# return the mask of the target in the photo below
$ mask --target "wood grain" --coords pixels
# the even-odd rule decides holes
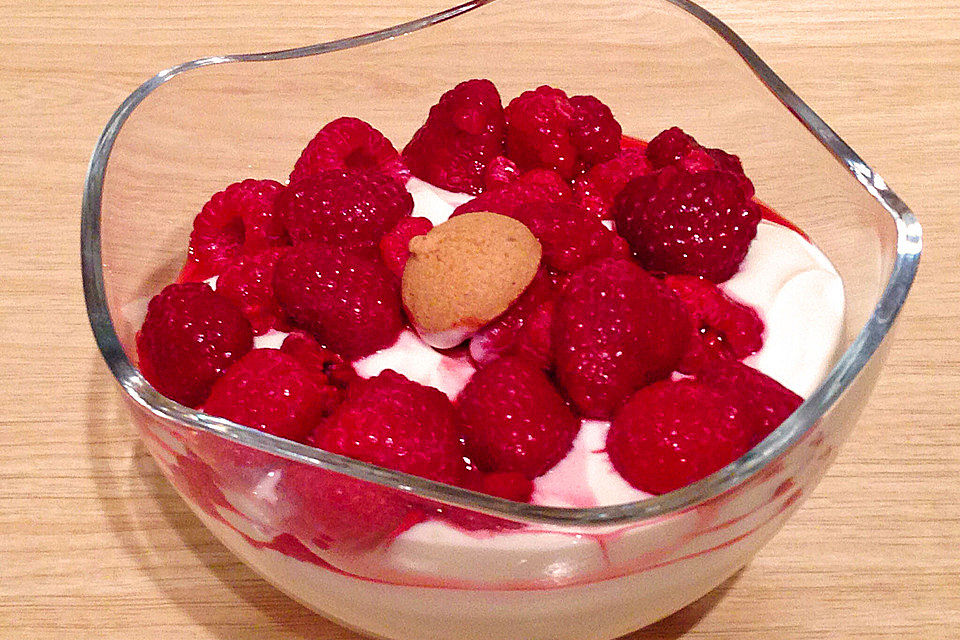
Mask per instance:
[[[308,43],[411,18],[444,6],[432,0],[408,0],[383,6],[361,0],[333,0],[308,6],[276,0],[138,3],[132,0],[1,0],[0,10],[0,405],[0,638],[287,638],[342,639],[358,637],[310,613],[275,590],[238,562],[210,535],[172,492],[135,437],[117,400],[117,390],[95,348],[83,310],[78,259],[79,202],[86,161],[101,128],[116,105],[144,78],[177,62],[213,52],[261,50]],[[699,602],[630,638],[960,638],[960,237],[960,1],[828,0],[705,0],[704,5],[730,24],[911,204],[925,227],[924,263],[875,394],[835,466],[805,506],[745,570]],[[286,35],[281,43],[270,25],[301,24]]]

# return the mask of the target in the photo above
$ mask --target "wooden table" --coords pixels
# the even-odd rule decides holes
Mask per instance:
[[[3,1],[0,19],[0,407],[0,635],[4,638],[317,638],[327,640],[358,637],[296,605],[235,560],[204,528],[166,484],[127,423],[116,389],[93,343],[82,304],[78,254],[80,192],[89,153],[108,115],[137,84],[157,70],[203,54],[304,44],[410,18],[443,6],[434,0],[404,0],[385,8],[364,0],[334,0],[309,6],[272,0],[219,0],[214,3],[139,3],[131,0]],[[630,638],[960,638],[960,151],[960,0],[806,0],[705,0],[704,4],[732,26],[912,205],[924,226],[926,246],[921,273],[901,320],[897,340],[871,402],[836,465],[803,508],[745,570],[706,598]],[[273,20],[304,24],[296,43],[270,39]]]

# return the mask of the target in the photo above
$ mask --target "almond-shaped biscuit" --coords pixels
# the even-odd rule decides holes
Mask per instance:
[[[425,342],[440,349],[455,346],[502,313],[515,301],[531,282],[539,266],[542,250],[539,242],[526,226],[513,218],[490,212],[472,212],[454,217],[434,228],[425,235],[414,237],[409,244],[410,256],[403,271],[402,284],[403,303],[414,326]]]

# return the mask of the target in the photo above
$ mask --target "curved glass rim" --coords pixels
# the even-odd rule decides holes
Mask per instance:
[[[922,249],[921,228],[913,213],[877,174],[807,105],[803,102],[735,32],[709,12],[688,0],[664,0],[700,20],[731,46],[758,78],[805,127],[843,164],[894,219],[897,231],[897,252],[890,276],[870,318],[817,389],[804,401],[800,407],[762,442],[735,461],[706,478],[669,493],[619,505],[585,508],[551,507],[514,502],[364,463],[277,437],[176,403],[155,391],[126,356],[112,323],[104,289],[100,231],[103,183],[112,147],[126,119],[153,90],[177,75],[208,65],[290,59],[343,50],[411,33],[448,20],[497,0],[473,0],[428,16],[369,33],[303,47],[269,52],[205,57],[164,70],[142,84],[121,103],[104,128],[90,160],[82,201],[81,248],[83,287],[88,316],[99,349],[115,378],[132,400],[156,416],[281,457],[438,501],[509,519],[557,525],[598,526],[651,519],[686,509],[724,493],[751,477],[797,442],[844,392],[877,349],[899,313],[915,277]]]

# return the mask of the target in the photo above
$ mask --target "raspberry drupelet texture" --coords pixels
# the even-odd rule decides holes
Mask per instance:
[[[505,110],[506,120],[506,143],[507,155],[522,171],[538,168],[552,169],[567,181],[573,176],[577,158],[577,149],[571,140],[570,131],[575,121],[575,109],[564,91],[542,85],[535,90],[525,92],[510,102]]]
[[[637,390],[616,414],[607,437],[606,448],[615,469],[634,487],[653,494],[663,494],[696,481],[722,468],[745,453],[751,447],[751,431],[741,417],[739,409],[712,387],[690,380],[671,381],[666,379]]]
[[[253,348],[253,335],[249,322],[231,302],[215,292],[205,283],[170,284],[150,301],[145,319],[136,339],[140,369],[149,382],[161,393],[182,404],[193,407],[200,405],[207,397],[215,381],[222,375],[229,365]]]
[[[694,138],[677,127],[673,127],[662,132],[652,139],[646,148],[646,154],[651,165],[656,169],[672,166],[688,173],[695,173],[708,170],[728,173],[739,182],[747,198],[751,198],[754,194],[753,184],[745,175],[739,158],[720,149],[703,147]]]
[[[597,259],[608,257],[629,257],[630,249],[625,240],[605,226],[600,219],[574,204],[567,202],[553,203],[545,201],[538,201],[514,210],[513,217],[526,225],[540,241],[543,252],[542,265],[561,271],[571,272]]]
[[[599,162],[614,158],[620,150],[621,128],[609,108],[593,96],[575,96],[569,99],[563,91],[547,86],[541,86],[535,90],[525,92],[510,102],[505,110],[507,126],[506,139],[507,156],[522,170],[545,168],[553,170],[568,180]]]
[[[520,174],[516,164],[510,159],[503,156],[497,156],[491,160],[484,171],[483,179],[484,189],[490,191],[500,189],[517,180]]]
[[[739,407],[744,421],[748,425],[751,435],[750,446],[757,444],[794,412],[803,401],[801,397],[763,373],[739,361],[715,361],[708,367],[700,371],[697,376],[698,380],[720,393],[730,402]]]
[[[410,254],[409,249],[409,242],[414,237],[427,234],[434,226],[429,219],[421,217],[408,217],[402,219],[392,230],[381,237],[379,244],[381,258],[385,266],[397,277],[401,277],[405,266]]]
[[[584,417],[603,419],[609,418],[620,404],[636,389],[671,373],[685,350],[692,328],[688,312],[681,302],[659,282],[631,261],[612,258],[597,261],[572,274],[557,303],[553,321],[553,342],[557,378],[562,388]]]
[[[281,221],[274,214],[274,205],[277,198],[286,188],[273,180],[247,180],[230,185],[224,190],[213,195],[195,218],[188,251],[189,260],[195,267],[194,280],[201,280],[218,274],[242,256],[254,254],[271,247],[289,244],[286,232]]]
[[[315,383],[314,379],[298,361],[277,349],[254,349],[232,364],[215,383],[203,407],[204,411],[283,438],[303,442],[322,418],[335,407],[339,399],[337,388]]]
[[[500,97],[492,81],[480,79],[464,81],[441,96],[439,102],[431,108],[426,122],[414,135],[403,151],[403,159],[415,176],[444,189],[476,195],[483,191],[485,170],[493,159],[504,153],[505,120]]]
[[[578,176],[574,182],[574,200],[579,206],[601,218],[609,218],[612,205],[617,194],[634,178],[651,173],[653,170],[643,150],[635,148],[624,148],[616,157],[594,166],[582,176]]]
[[[319,448],[369,463],[445,483],[458,484],[464,472],[463,449],[455,426],[454,408],[447,396],[438,390],[418,384],[389,369],[375,377],[358,381],[348,389],[347,397],[313,433],[311,440]]]
[[[522,355],[537,363],[544,369],[551,369],[553,360],[552,345],[552,325],[555,301],[560,288],[552,282],[548,274],[541,269],[524,292],[505,312],[482,328],[470,339],[469,352],[476,363],[485,364],[503,355]]]
[[[295,359],[308,373],[317,385],[330,385],[336,388],[343,394],[350,384],[358,378],[357,374],[353,367],[338,354],[322,346],[310,335],[302,331],[292,331],[286,336],[279,350]]]
[[[525,358],[506,356],[498,359],[480,368],[471,378],[456,400],[457,414],[468,456],[481,470],[489,472],[518,472],[532,480],[546,472],[568,453],[581,425],[539,365]]]
[[[276,200],[276,214],[282,221],[294,244],[310,241],[328,242],[344,246],[367,244],[375,246],[383,235],[395,227],[400,220],[410,215],[413,209],[413,199],[400,182],[385,174],[351,169],[332,169],[303,178],[294,183]]]
[[[278,303],[293,324],[311,332],[320,343],[350,359],[362,357],[394,343],[404,325],[398,281],[378,260],[343,250],[335,246],[315,243],[305,243],[291,248],[277,263],[274,278],[274,288]]]
[[[539,201],[558,202],[567,201],[572,198],[572,192],[567,182],[552,170],[536,169],[524,173],[504,187],[494,191],[487,191],[475,198],[457,207],[451,215],[455,216],[470,212],[487,211],[513,217],[516,212],[531,203]]]
[[[712,170],[690,173],[667,167],[654,174],[635,178],[616,197],[613,209],[617,232],[627,240],[637,258],[646,269],[657,272],[702,276],[716,282],[725,281],[737,271],[756,233],[761,216],[759,207],[746,196],[738,178],[730,173]]]
[[[402,166],[398,152],[387,138],[380,132],[364,121],[351,117],[341,117],[325,125],[308,144],[297,161],[289,178],[291,184],[304,178],[316,176],[328,170],[353,170],[382,172],[402,180],[406,178],[406,171]]]
[[[664,282],[685,304],[693,320],[694,331],[685,354],[677,369],[683,373],[692,374],[710,365],[713,360],[720,359],[740,360],[760,350],[763,345],[764,323],[754,309],[733,299],[724,293],[722,289],[712,282],[693,276],[676,275],[664,277]]]
[[[284,527],[301,539],[309,541],[320,548],[344,551],[355,551],[371,549],[389,540],[403,530],[405,523],[411,521],[416,522],[424,517],[399,492],[334,472],[299,464],[291,464],[283,469],[276,491],[282,497],[286,508],[283,519]]]
[[[571,129],[571,139],[577,150],[579,168],[586,168],[616,157],[621,151],[622,128],[615,119],[609,107],[592,95],[581,95],[570,98],[570,102],[574,109],[574,120]]]
[[[289,328],[275,298],[273,288],[273,277],[276,264],[287,248],[280,247],[266,250],[254,255],[242,257],[224,270],[217,280],[216,292],[235,304],[249,321],[255,335],[262,335],[272,329],[283,331]]]

